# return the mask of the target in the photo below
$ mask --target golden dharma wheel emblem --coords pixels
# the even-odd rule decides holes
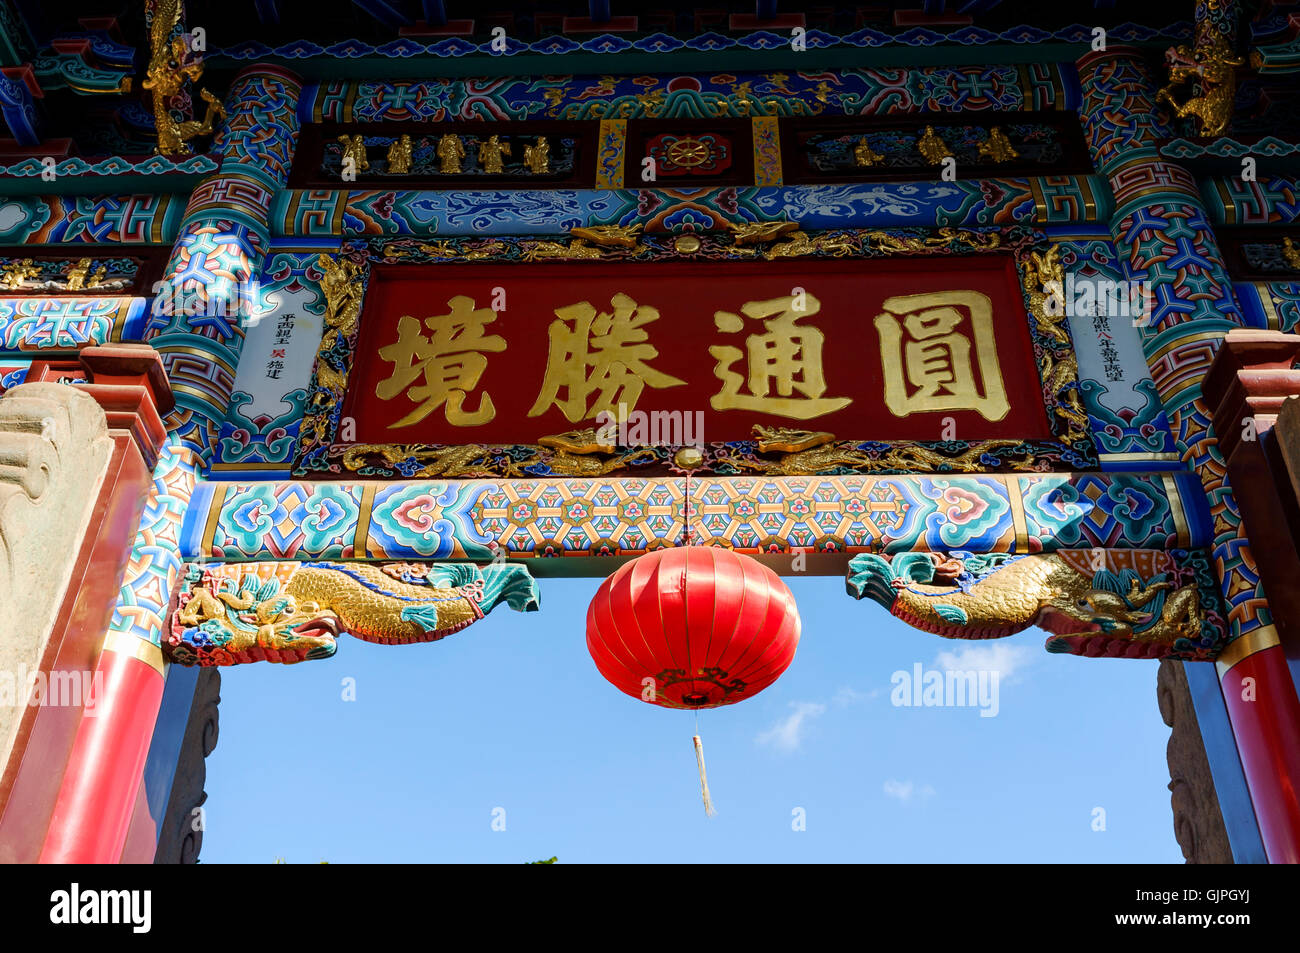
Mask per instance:
[[[673,460],[675,465],[682,469],[694,469],[700,467],[704,461],[703,453],[699,449],[692,447],[685,447],[678,450],[675,454]]]
[[[674,241],[674,247],[677,252],[689,254],[699,250],[702,244],[699,238],[693,235],[680,235]]]
[[[713,150],[710,144],[694,137],[683,137],[673,142],[666,150],[666,156],[675,165],[686,168],[698,167],[710,161],[713,155]]]

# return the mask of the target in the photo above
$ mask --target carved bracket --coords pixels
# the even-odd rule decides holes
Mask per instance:
[[[910,625],[949,638],[980,639],[1006,637],[1034,625],[1051,633],[1045,647],[1049,652],[1099,657],[1214,659],[1226,641],[1227,629],[1208,554],[1202,550],[1125,550],[1077,549],[1027,555],[917,552],[886,556],[865,553],[850,560],[846,583],[849,594],[858,599],[870,598]]]
[[[173,616],[166,648],[172,661],[184,665],[231,665],[257,661],[289,663],[334,656],[339,633],[349,633],[364,640],[388,644],[435,641],[478,621],[501,601],[519,612],[539,609],[539,589],[525,566],[498,562],[481,568],[469,563],[433,564],[318,563],[255,563],[190,567]]]

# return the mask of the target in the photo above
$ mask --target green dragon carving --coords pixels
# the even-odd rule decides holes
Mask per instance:
[[[1083,571],[1094,550],[1026,555],[906,553],[890,557],[863,553],[850,561],[846,583],[849,594],[858,599],[869,598],[887,608],[895,616],[920,629],[949,638],[978,639],[1006,637],[1034,625],[1053,633],[1046,643],[1049,652],[1096,656],[1206,658],[1205,644],[1218,645],[1223,633],[1211,631],[1220,625],[1217,617],[1208,621],[1196,581],[1178,585],[1164,572],[1144,578],[1134,569]]]

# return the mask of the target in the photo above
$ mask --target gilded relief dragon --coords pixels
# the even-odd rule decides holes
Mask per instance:
[[[601,476],[634,464],[651,462],[656,459],[655,450],[618,448],[599,443],[595,427],[541,438],[527,457],[511,456],[506,447],[493,447],[480,444],[455,445],[405,444],[359,444],[350,446],[343,452],[342,463],[348,471],[357,472],[379,463],[391,468],[408,460],[421,468],[402,472],[410,478],[446,477],[451,478],[469,478],[498,476],[527,477],[527,467],[542,467],[551,475],[578,477]]]
[[[197,81],[203,73],[201,58],[190,50],[187,35],[172,35],[181,20],[181,0],[161,0],[154,12],[151,28],[151,57],[142,87],[152,92],[152,104],[158,141],[157,152],[165,156],[189,155],[192,151],[187,140],[212,133],[227,113],[222,105],[207,89],[200,90],[200,96],[208,105],[203,119],[179,121],[172,116],[173,100],[182,94],[186,81]]]
[[[650,462],[656,458],[655,452],[649,448],[621,449],[600,443],[596,428],[587,428],[539,438],[537,453],[531,458],[517,462],[511,461],[507,467],[507,476],[525,476],[524,467],[544,464],[551,474],[574,477],[590,477],[601,476],[640,462]]]
[[[836,443],[833,433],[754,425],[752,431],[758,453],[780,453],[777,460],[760,460],[720,451],[717,462],[731,465],[740,470],[779,473],[785,475],[812,475],[843,467],[871,467],[876,463],[871,456],[842,442]]]
[[[320,254],[315,262],[321,273],[319,288],[325,300],[324,329],[318,354],[325,355],[342,342],[350,341],[358,328],[365,285],[365,267],[346,257]],[[330,360],[322,359],[317,362],[315,372],[316,382],[323,389],[314,395],[310,410],[318,415],[314,428],[316,439],[323,440],[329,423],[328,416],[324,412],[331,402],[341,398],[346,382],[346,370],[334,366]]]
[[[776,459],[763,459],[719,449],[716,453],[716,463],[733,466],[736,470],[796,476],[824,474],[842,468],[852,468],[860,472],[899,471],[941,471],[974,472],[987,469],[982,456],[995,450],[1016,447],[1024,442],[1012,439],[996,439],[978,442],[958,455],[945,455],[916,443],[900,442],[877,457],[858,449],[850,441],[837,441],[833,433],[754,425],[751,430],[757,452],[764,455],[779,454]],[[1033,465],[1032,454],[1026,453],[1006,458],[1009,463],[1022,469]]]
[[[1237,86],[1236,69],[1245,65],[1245,60],[1235,55],[1226,37],[1211,29],[1202,29],[1194,49],[1182,43],[1166,50],[1169,83],[1158,91],[1155,101],[1167,104],[1178,119],[1194,115],[1198,122],[1198,134],[1203,137],[1217,137],[1224,134],[1232,117]],[[1175,100],[1174,91],[1179,86],[1194,81],[1199,87],[1199,95],[1190,96],[1181,105]]]
[[[911,626],[949,638],[982,639],[1006,637],[1034,625],[1053,633],[1047,643],[1048,651],[1071,654],[1158,658],[1176,652],[1187,657],[1199,655],[1208,618],[1195,581],[1179,584],[1171,578],[1175,573],[1092,567],[1098,553],[1112,560],[1135,559],[1134,554],[1107,553],[1102,550],[1077,550],[1023,555],[913,552],[889,556],[862,554],[850,560],[846,583],[850,596],[873,599]],[[1150,553],[1149,566],[1166,556]]]
[[[398,444],[358,444],[347,447],[343,455],[343,467],[355,473],[379,461],[391,468],[408,459],[421,467],[409,473],[410,478],[450,477],[459,478],[485,477],[497,475],[497,471],[490,465],[493,455],[491,448],[479,444],[451,445]]]
[[[1041,348],[1038,358],[1039,372],[1050,405],[1066,425],[1065,442],[1070,443],[1088,437],[1089,419],[1083,406],[1078,386],[1078,367],[1066,323],[1066,303],[1064,299],[1065,274],[1058,245],[1051,245],[1044,253],[1030,252],[1022,271],[1022,286],[1029,303],[1029,309],[1047,345]]]
[[[172,661],[184,665],[229,665],[260,661],[292,663],[335,655],[338,634],[345,632],[368,641],[389,644],[435,641],[474,623],[502,601],[517,611],[535,611],[540,605],[536,583],[523,565],[496,562],[481,568],[469,563],[429,564],[319,563],[258,563],[192,568],[171,619],[170,635],[166,647]]]

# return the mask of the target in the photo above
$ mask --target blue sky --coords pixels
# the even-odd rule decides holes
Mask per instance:
[[[622,694],[599,675],[585,650],[585,611],[598,579],[542,579],[542,611],[523,615],[499,606],[488,618],[438,643],[382,647],[345,636],[334,659],[289,666],[257,664],[223,670],[219,746],[209,758],[203,862],[519,862],[558,856],[560,862],[1183,862],[1172,829],[1165,753],[1168,731],[1157,710],[1155,662],[1047,655],[1037,629],[995,643],[950,641],[913,630],[876,605],[847,597],[842,577],[787,577],[804,621],[795,662],[773,686],[745,703],[701,712],[700,724],[717,816],[704,816],[691,742],[695,716],[646,704]],[[998,715],[982,718],[977,707],[902,707],[891,704],[891,675],[915,665],[1000,670]],[[342,701],[344,678],[355,679],[356,701]],[[1097,807],[1104,811],[1105,831],[1093,830]],[[791,829],[801,807],[806,829]]]

